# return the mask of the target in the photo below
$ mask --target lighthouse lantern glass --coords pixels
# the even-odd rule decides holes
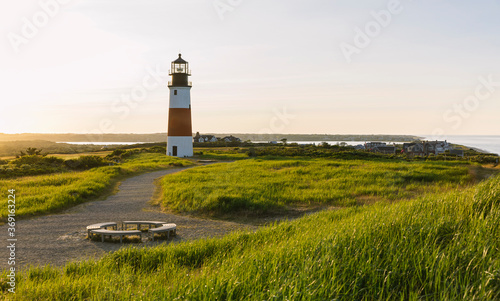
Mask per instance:
[[[187,64],[181,63],[174,63],[173,69],[173,73],[187,73]]]

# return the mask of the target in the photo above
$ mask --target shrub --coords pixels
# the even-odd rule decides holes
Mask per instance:
[[[23,164],[32,165],[42,165],[47,166],[60,167],[64,164],[64,160],[53,156],[45,157],[46,156],[32,155],[27,155],[15,159],[10,162],[12,164],[18,166],[25,165]]]
[[[90,156],[82,156],[77,159],[73,159],[67,160],[65,161],[66,166],[72,169],[88,169],[102,166],[109,165],[110,162],[101,157],[93,155],[88,155]]]
[[[154,153],[161,153],[166,154],[166,147],[164,146],[154,146],[148,149],[143,149],[146,150],[147,152]]]
[[[256,154],[255,147],[254,149],[253,147],[249,149],[247,153],[248,156],[250,157],[254,157],[258,156]]]
[[[142,151],[138,149],[132,149],[128,150],[122,149],[118,149],[116,150],[115,150],[110,154],[105,157],[106,159],[111,160],[122,160],[131,156],[134,154],[140,153]]]
[[[120,157],[124,154],[127,153],[127,150],[123,149],[119,149],[115,150],[110,154],[109,153],[108,157]]]
[[[64,160],[53,156],[47,157],[36,155],[24,155],[26,156],[19,157],[13,160],[8,164],[4,164],[2,169],[0,169],[0,178],[13,178],[23,176],[29,176],[53,173],[60,172],[65,170]]]

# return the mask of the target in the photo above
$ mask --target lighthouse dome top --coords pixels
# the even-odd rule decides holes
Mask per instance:
[[[186,63],[188,62],[183,59],[182,58],[180,52],[178,56],[180,56],[174,61],[172,62],[175,63]]]

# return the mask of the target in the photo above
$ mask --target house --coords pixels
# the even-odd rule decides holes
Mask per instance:
[[[382,147],[386,146],[386,143],[384,142],[367,142],[369,143],[365,143],[365,149],[369,150],[376,147]]]
[[[444,153],[452,149],[451,145],[446,141],[439,141],[417,141],[410,143],[403,143],[403,152],[414,155],[419,156],[426,156],[430,154],[434,154],[436,155]]]
[[[408,143],[404,143],[403,146],[403,152],[409,154],[417,156],[424,156],[425,154],[425,148],[424,143],[423,143],[419,141],[418,142]]]
[[[225,138],[218,138],[213,135],[200,135],[200,133],[198,131],[193,138],[194,143],[195,142],[203,143],[212,142],[217,142],[221,141],[226,142],[241,142],[241,139],[233,136],[232,135],[224,137]]]
[[[433,150],[435,155],[442,154],[440,153],[445,153],[445,151],[449,151],[452,149],[450,144],[445,140],[446,141],[436,141],[438,140],[434,141],[427,142],[430,146],[431,150]]]
[[[364,144],[364,149],[374,152],[386,154],[395,154],[396,152],[396,147],[394,146],[389,146],[384,142],[369,142]]]
[[[200,142],[202,143],[209,142],[216,142],[219,140],[213,135],[200,135],[198,131],[193,139],[195,143],[196,142]]]
[[[229,136],[227,136],[221,139],[224,141],[227,142],[241,142],[241,139],[233,136],[231,135]]]

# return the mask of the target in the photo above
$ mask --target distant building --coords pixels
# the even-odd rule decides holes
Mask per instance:
[[[227,136],[221,139],[224,141],[227,142],[241,142],[241,139],[233,136],[231,135],[229,136]]]
[[[419,156],[426,156],[430,154],[438,155],[446,152],[447,151],[451,151],[452,149],[451,145],[446,141],[434,141],[417,141],[410,143],[403,143],[403,152],[414,155]]]
[[[369,142],[364,144],[364,149],[374,152],[386,154],[395,154],[396,152],[396,147],[394,146],[389,146],[384,142]]]
[[[193,141],[196,142],[202,143],[213,142],[223,141],[224,142],[241,142],[241,139],[233,136],[232,135],[221,138],[216,137],[213,135],[200,135],[198,131],[194,137],[193,136]]]
[[[403,146],[403,152],[409,154],[416,156],[425,156],[425,150],[424,143],[418,142],[415,142],[411,143],[404,143]]]
[[[446,141],[434,141],[428,142],[432,147],[436,155],[443,153],[445,153],[445,151],[451,151],[452,149],[451,145],[445,140]]]
[[[381,147],[386,146],[386,143],[384,142],[367,142],[369,143],[365,143],[365,149],[369,150],[375,147]]]
[[[219,140],[213,135],[200,135],[198,131],[193,139],[195,141],[193,142],[198,142],[202,143],[207,142],[216,142]]]

